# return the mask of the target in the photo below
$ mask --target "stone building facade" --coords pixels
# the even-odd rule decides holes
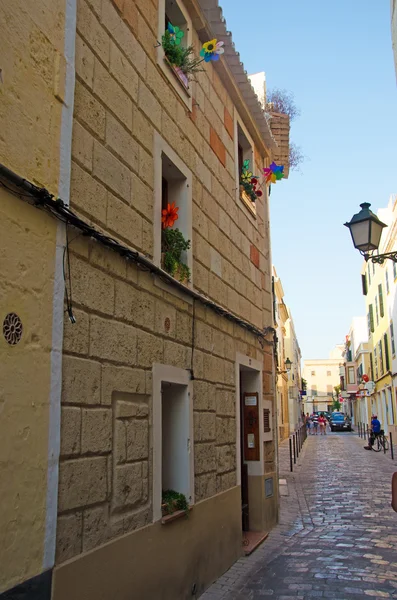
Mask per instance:
[[[279,437],[278,441],[281,442],[289,437],[290,433],[289,412],[289,397],[288,382],[289,374],[286,367],[286,359],[291,360],[287,353],[286,342],[286,327],[289,316],[288,312],[288,308],[284,300],[284,292],[281,280],[274,266],[273,267],[273,277],[272,282],[273,286],[274,318],[277,335],[277,351],[278,361],[276,377],[277,377],[277,415],[278,431]]]
[[[61,239],[57,221],[28,205],[25,195],[15,194],[12,183],[1,176],[0,185],[0,453],[0,598],[5,590],[16,589],[19,595],[29,589],[33,597],[36,588],[47,597],[50,592],[50,570],[54,564],[56,523],[58,452],[59,429],[56,425],[56,415],[60,403],[59,372],[62,362],[62,321],[63,305],[58,303],[54,285],[60,273],[57,269],[56,248]],[[14,2],[2,2],[0,6],[1,37],[0,42],[0,160],[6,167],[56,194],[64,195],[65,189],[61,174],[65,164],[60,148],[67,143],[61,124],[67,122],[65,75],[67,62],[64,51],[65,9],[63,0],[44,0],[40,4],[18,0]],[[19,586],[26,581],[31,582],[21,590]]]
[[[70,154],[67,136],[61,139],[59,153],[66,158],[60,177],[70,183],[58,194],[76,217],[105,236],[93,239],[92,230],[59,224],[58,252],[64,272],[68,302],[63,331],[63,358],[57,373],[62,382],[60,417],[50,420],[46,437],[58,436],[61,445],[48,450],[51,463],[60,469],[47,484],[56,495],[56,556],[45,567],[52,569],[52,596],[55,600],[100,598],[169,599],[196,597],[242,553],[242,530],[267,531],[277,522],[278,495],[271,264],[267,186],[253,204],[240,191],[240,159],[248,160],[255,175],[271,162],[277,146],[260,105],[248,81],[216,0],[76,0],[69,0],[65,20],[65,70],[57,81],[74,94],[70,100],[61,99],[67,110],[60,120],[73,116]],[[187,86],[169,65],[159,43],[168,17],[178,24],[198,56],[203,43],[214,38],[224,41],[225,52],[219,61],[203,63],[203,68]],[[161,219],[165,195],[179,207],[178,227],[192,244],[185,257],[191,280],[181,285],[164,271]],[[162,493],[167,487],[184,494],[189,504],[188,514],[164,516]],[[23,166],[9,161],[4,150],[1,162],[56,194],[56,187]],[[23,571],[3,584],[4,590],[27,579]],[[46,259],[59,269],[54,248],[47,248]],[[74,77],[68,77],[68,48],[74,61]],[[111,239],[116,241],[125,251],[113,252]]]

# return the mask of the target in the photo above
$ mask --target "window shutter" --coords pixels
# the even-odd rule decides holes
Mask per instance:
[[[277,324],[276,304],[275,285],[274,276],[272,276],[272,288],[273,306],[273,316],[274,324]]]
[[[267,433],[271,431],[270,424],[270,410],[268,409],[263,409],[264,423],[264,433]]]
[[[373,382],[374,378],[374,370],[373,355],[374,354],[370,353],[370,363],[371,379]]]
[[[384,315],[384,308],[383,295],[382,284],[379,284],[378,288],[379,296],[379,302],[380,316],[383,317]]]
[[[395,354],[395,348],[394,331],[394,326],[392,322],[390,325],[390,333],[391,343],[392,355],[394,358]]]
[[[374,373],[374,380],[377,380],[378,378],[378,366],[377,351],[376,346],[373,351],[374,361],[374,368],[375,366]]]
[[[370,328],[371,332],[374,332],[374,319],[373,310],[373,306],[371,303],[369,306],[370,324]]]
[[[384,342],[385,360],[385,367],[386,371],[389,371],[390,367],[389,355],[388,338],[387,334],[384,334]]]
[[[368,291],[367,288],[367,279],[366,274],[363,274],[361,275],[362,279],[362,289],[363,295],[365,295],[366,296]]]
[[[383,375],[384,371],[383,353],[382,340],[380,340],[378,344],[379,360],[379,365],[380,375]]]
[[[388,270],[386,267],[386,278],[385,276],[386,282],[386,292],[389,293],[389,279]]]

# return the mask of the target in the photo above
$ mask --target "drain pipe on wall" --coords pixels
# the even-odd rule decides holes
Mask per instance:
[[[64,307],[63,254],[66,242],[66,226],[59,222],[57,228],[54,279],[53,306],[51,366],[49,410],[48,459],[45,533],[43,563],[43,570],[52,569],[55,563],[59,467],[61,411],[62,363]],[[65,85],[61,121],[58,194],[68,206],[70,195],[71,158],[75,79],[76,6],[77,0],[65,0],[64,58],[66,62],[65,69]]]

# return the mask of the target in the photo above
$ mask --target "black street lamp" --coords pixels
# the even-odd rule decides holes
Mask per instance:
[[[284,363],[285,365],[285,370],[277,369],[277,373],[279,374],[283,374],[288,373],[291,371],[292,360],[291,362],[288,356]]]
[[[367,262],[370,258],[373,263],[383,264],[386,259],[390,259],[397,263],[397,251],[383,254],[373,254],[374,250],[378,250],[383,228],[388,226],[380,221],[376,215],[371,211],[369,203],[364,203],[360,205],[362,210],[353,216],[350,222],[343,224],[349,228],[354,246],[360,253]]]

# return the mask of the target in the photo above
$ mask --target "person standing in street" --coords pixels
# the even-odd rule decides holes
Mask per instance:
[[[309,413],[307,413],[305,419],[306,428],[307,432],[307,435],[310,435],[310,418]]]
[[[326,435],[326,420],[323,414],[321,414],[318,419],[318,420],[320,427],[320,435]]]
[[[315,416],[313,419],[314,435],[317,435],[318,431],[318,420]]]

